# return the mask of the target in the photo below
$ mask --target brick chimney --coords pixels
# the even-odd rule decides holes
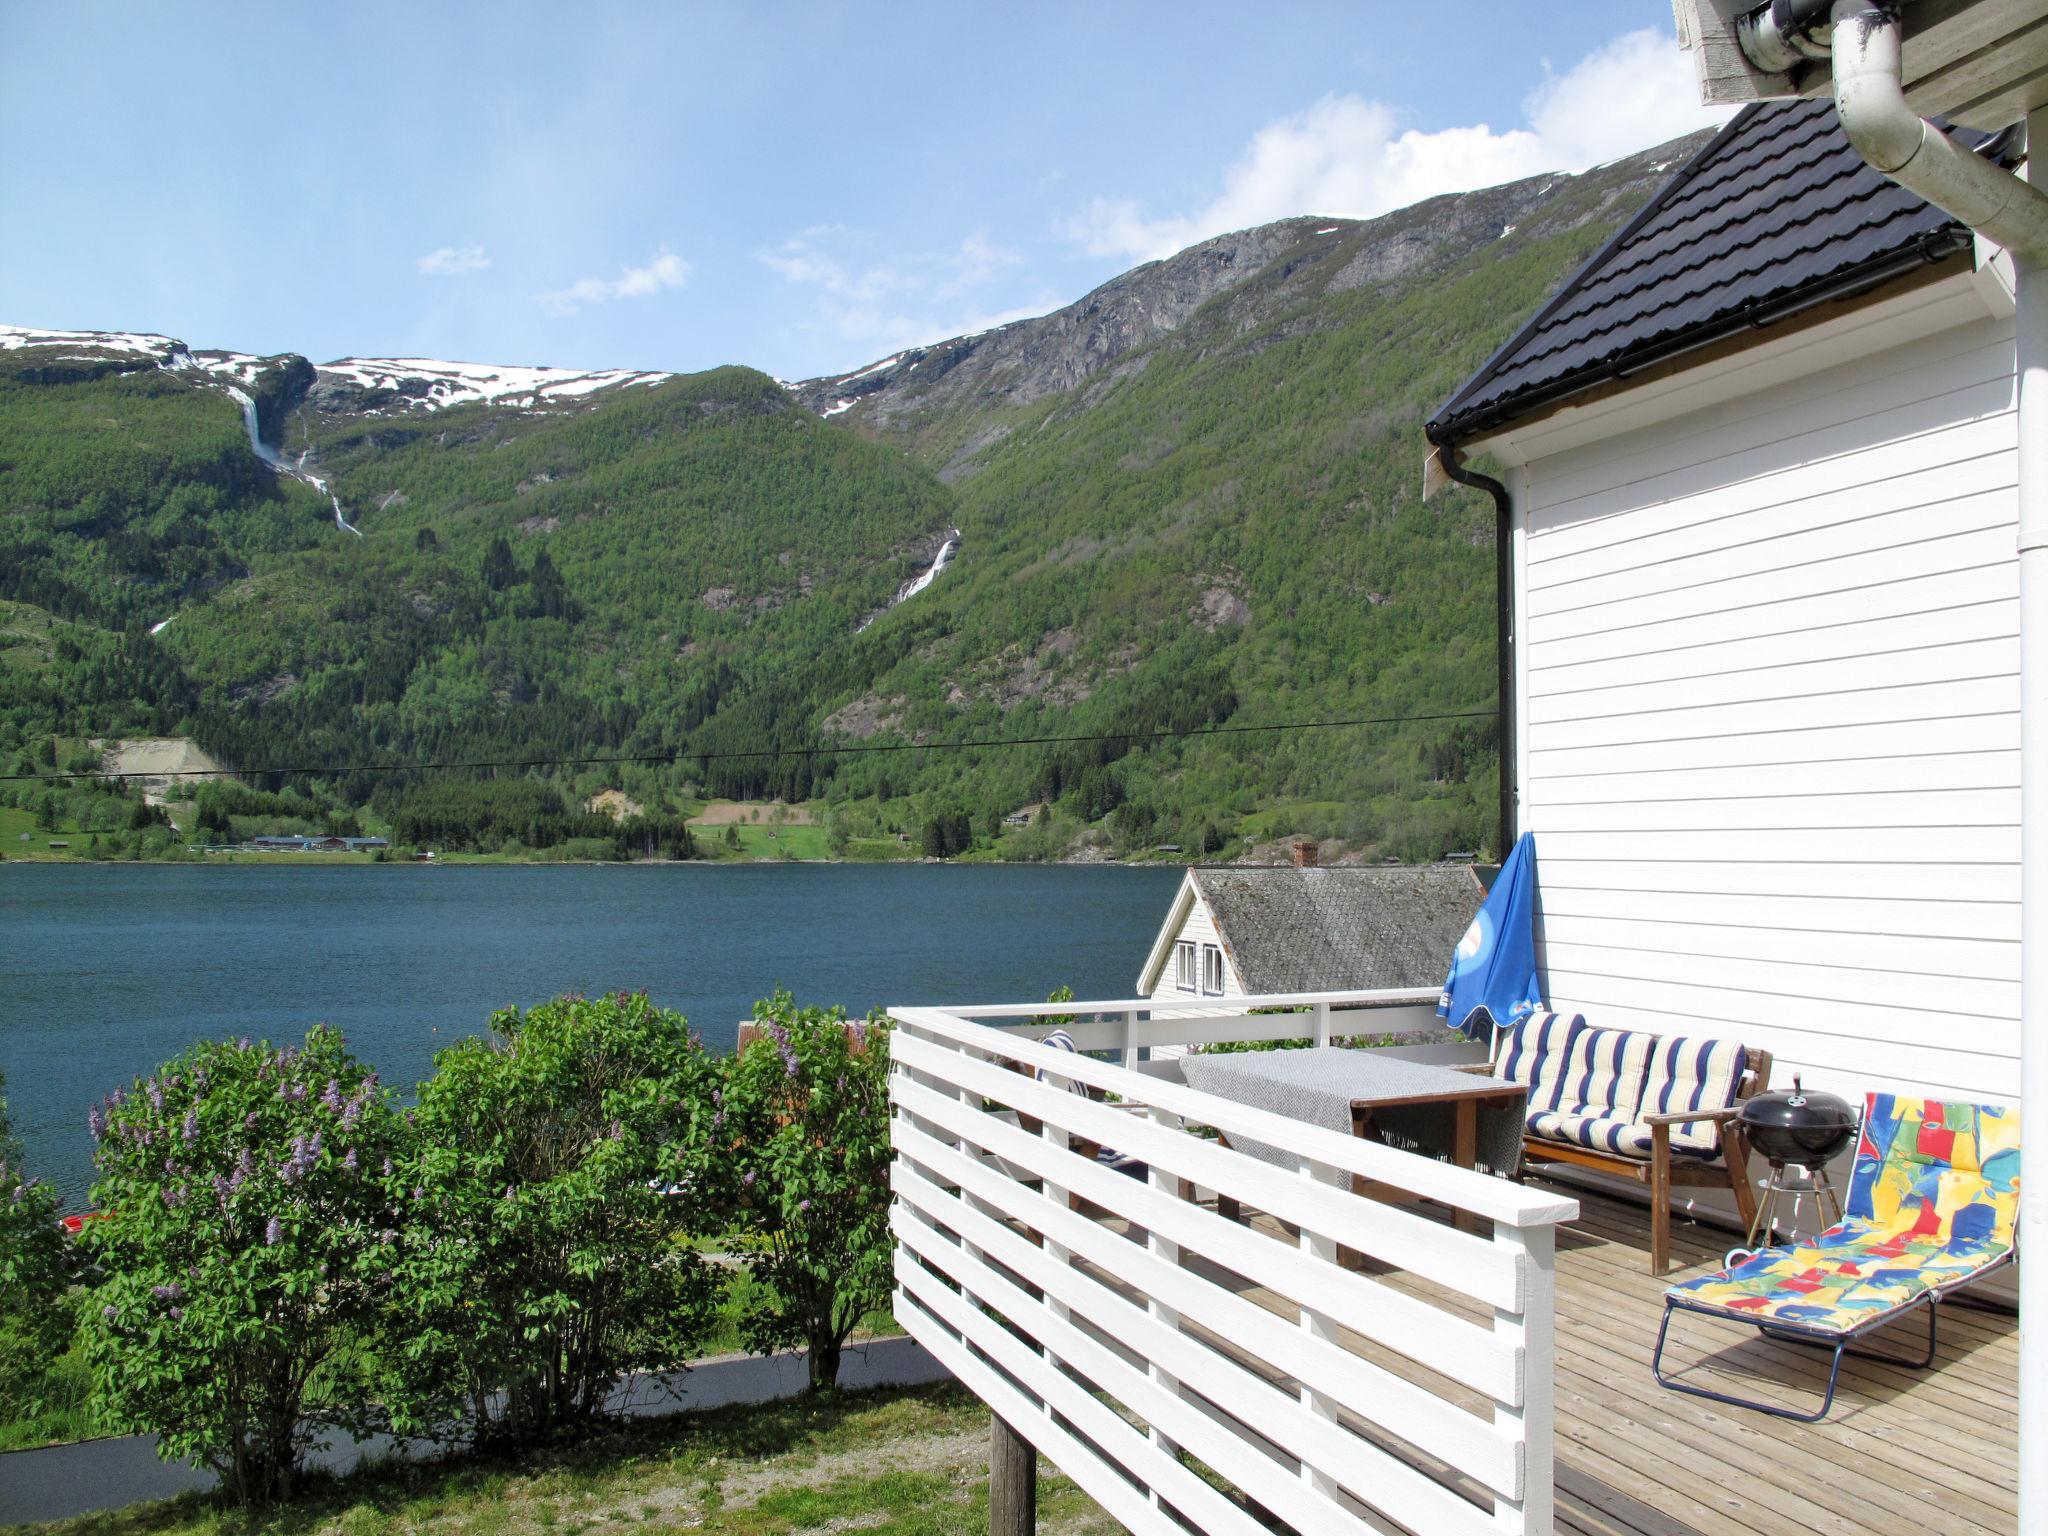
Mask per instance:
[[[1318,845],[1313,841],[1298,838],[1292,845],[1293,866],[1300,869],[1313,868],[1317,865]]]

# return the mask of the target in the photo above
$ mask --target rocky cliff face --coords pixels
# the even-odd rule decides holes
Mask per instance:
[[[1068,409],[1085,408],[1099,391],[1076,389],[1092,383],[1105,386],[1144,368],[1150,350],[1220,298],[1228,315],[1221,332],[1286,334],[1288,311],[1299,311],[1298,326],[1314,327],[1316,299],[1445,269],[1490,243],[1548,236],[1646,200],[1672,168],[1706,140],[1701,134],[1578,175],[1552,174],[1470,193],[1442,196],[1368,221],[1302,217],[1219,236],[1115,278],[1078,301],[1043,317],[903,352],[850,374],[815,378],[794,387],[797,400],[810,410],[884,433],[914,435],[937,420],[1069,396]],[[971,429],[941,472],[952,479],[1005,429],[991,423]]]

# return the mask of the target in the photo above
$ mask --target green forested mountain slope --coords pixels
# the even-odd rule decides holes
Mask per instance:
[[[46,735],[189,733],[231,765],[703,753],[671,767],[560,773],[580,793],[612,780],[657,806],[694,792],[817,798],[851,821],[911,828],[956,810],[985,838],[1015,806],[1050,802],[1052,824],[1010,837],[1018,851],[1049,852],[1085,825],[1128,848],[1307,830],[1416,858],[1487,841],[1493,768],[1491,722],[1477,718],[1303,733],[884,755],[836,748],[1490,710],[1492,703],[1491,515],[1482,497],[1419,502],[1420,418],[1650,192],[1678,146],[1593,172],[1442,199],[1371,222],[1298,219],[1214,241],[1121,278],[1063,312],[791,389],[740,367],[613,387],[544,405],[501,398],[435,408],[323,387],[299,359],[239,360],[274,442],[335,489],[360,537],[338,528],[318,491],[258,463],[217,376],[51,346],[0,352],[0,748],[27,762]],[[424,781],[402,775],[296,785],[393,814]],[[958,527],[959,555],[929,588],[860,629]]]

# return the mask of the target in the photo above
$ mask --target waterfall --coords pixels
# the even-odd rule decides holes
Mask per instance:
[[[902,584],[889,603],[863,621],[856,629],[856,633],[862,632],[883,614],[929,587],[957,555],[961,539],[961,531],[954,527],[943,542],[930,566]]]
[[[346,520],[341,503],[325,480],[288,461],[262,439],[256,404],[247,393],[233,385],[223,385],[226,390],[240,405],[251,447],[258,457],[278,471],[300,480],[329,497],[337,527],[360,537],[360,531]]]

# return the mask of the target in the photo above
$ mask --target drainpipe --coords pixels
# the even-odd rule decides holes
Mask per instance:
[[[1454,447],[1439,447],[1438,460],[1448,478],[1459,484],[1489,493],[1494,503],[1496,518],[1496,642],[1498,753],[1498,859],[1505,860],[1518,835],[1518,755],[1513,624],[1512,497],[1506,486],[1498,479],[1464,468]]]
[[[2016,317],[2019,584],[2021,615],[2021,1100],[2023,1111],[2020,1221],[2019,1536],[2048,1536],[2048,1385],[2048,195],[1958,145],[1912,110],[1901,87],[1901,26],[1896,0],[1835,0],[1831,14],[1834,93],[1840,122],[1852,143],[1873,167],[2011,252],[2017,272]],[[2048,145],[2048,110],[2029,114],[2029,174],[2033,169],[2031,145]],[[1805,49],[1814,43],[1809,32],[1795,39]]]

